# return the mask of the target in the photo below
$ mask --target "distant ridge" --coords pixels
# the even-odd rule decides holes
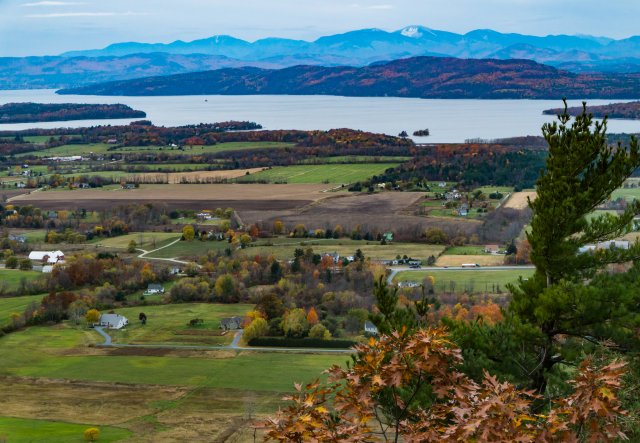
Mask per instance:
[[[640,98],[640,74],[616,75],[596,75],[574,74],[528,60],[485,60],[430,57],[416,57],[384,63],[378,63],[365,67],[334,67],[298,66],[276,70],[270,70],[250,67],[225,69],[169,76],[152,77],[94,85],[57,91],[63,94],[144,96],[221,94],[226,95],[268,94],[414,97],[425,98],[538,99],[579,98]]]
[[[488,29],[481,29],[462,34],[432,29],[424,26],[414,25],[390,32],[379,29],[364,29],[326,36],[310,41],[271,37],[251,42],[227,35],[218,35],[189,42],[178,40],[171,43],[149,43],[131,42],[115,43],[102,49],[67,52],[61,55],[44,57],[0,58],[0,89],[68,87],[148,76],[167,75],[214,69],[249,66],[274,69],[299,65],[334,66],[367,66],[373,63],[404,58],[427,56],[484,59],[528,59],[574,72],[596,72],[627,73],[640,72],[640,36],[617,40],[605,37],[559,35],[537,36],[499,32]]]

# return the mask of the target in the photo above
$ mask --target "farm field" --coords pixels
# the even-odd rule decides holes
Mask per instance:
[[[252,149],[262,149],[283,148],[294,146],[294,144],[288,143],[266,142],[233,142],[209,146],[186,146],[182,148],[175,148],[164,146],[144,146],[122,147],[116,149],[116,145],[100,143],[90,144],[71,144],[43,150],[39,150],[21,154],[18,156],[29,156],[31,155],[39,157],[64,156],[117,153],[117,154],[159,152],[170,153],[175,152],[176,155],[189,154],[214,153]]]
[[[619,198],[623,198],[629,201],[636,200],[640,200],[640,188],[636,187],[637,188],[620,188],[614,191],[611,196],[611,200],[615,200]]]
[[[134,200],[198,200],[206,201],[263,200],[316,200],[327,196],[321,192],[327,189],[326,185],[317,184],[297,185],[211,184],[199,185],[142,185],[138,188],[130,190],[120,190],[105,194],[102,190],[91,189],[76,191],[43,192],[21,195],[15,198],[15,203],[37,201],[43,200],[68,202],[70,198],[69,192],[76,192],[73,197],[85,200],[109,200],[107,204],[112,204],[113,200],[121,201]]]
[[[128,318],[129,324],[125,330],[115,331],[108,331],[115,343],[140,344],[167,344],[216,346],[230,344],[234,336],[233,332],[222,335],[219,326],[221,318],[236,316],[243,317],[252,309],[254,305],[238,304],[175,304],[116,309],[115,312]],[[197,318],[204,320],[203,325],[196,327],[188,326],[189,321]],[[143,326],[138,320],[139,312],[144,312],[148,318],[147,324]]]
[[[189,182],[209,179],[228,180],[240,178],[246,176],[252,176],[262,173],[265,168],[248,168],[250,169],[227,170],[205,171],[179,172],[168,172],[132,173],[124,175],[128,181],[133,181],[158,178],[165,179],[171,184],[178,184],[184,181]]]
[[[16,269],[0,269],[0,286],[4,286],[7,290],[14,290],[18,288],[20,284],[21,279],[33,280],[38,278],[42,276],[42,273],[37,271],[24,271]]]
[[[433,276],[436,282],[435,287],[436,293],[447,292],[461,293],[486,292],[494,293],[506,291],[506,285],[509,283],[516,283],[519,277],[528,278],[534,274],[534,269],[510,270],[488,270],[474,269],[472,270],[427,270],[412,272],[401,272],[397,274],[395,280],[399,282],[404,281],[410,281],[421,282],[428,276]]]
[[[45,149],[18,154],[17,157],[31,156],[42,157],[56,157],[73,156],[95,154],[104,154],[109,152],[108,149],[113,147],[113,145],[102,143],[97,143],[93,144],[76,144],[64,145],[53,148]]]
[[[93,423],[102,427],[108,426],[121,428],[133,432],[130,442],[182,441],[186,438],[196,441],[215,441],[223,435],[222,442],[234,435],[233,441],[253,442],[253,431],[246,436],[239,430],[248,428],[253,418],[276,412],[284,393],[293,392],[293,383],[311,381],[321,376],[321,372],[333,364],[344,364],[349,358],[345,355],[237,352],[229,351],[197,351],[158,349],[119,349],[93,348],[86,345],[102,341],[96,332],[63,324],[49,327],[36,327],[0,337],[0,389],[3,393],[3,415],[24,419],[39,419],[80,424]],[[51,399],[44,404],[42,398]]]
[[[83,435],[84,430],[94,425],[59,422],[45,420],[23,419],[0,416],[0,438],[5,438],[7,442],[16,443],[28,443],[40,441],[50,443],[78,443],[85,442]],[[106,443],[120,441],[129,437],[132,433],[125,429],[107,426],[105,427],[99,427],[100,433],[100,442]]]
[[[436,266],[460,266],[466,263],[475,263],[484,266],[499,266],[504,264],[505,256],[503,255],[479,254],[481,255],[443,255],[438,258],[436,262]]]
[[[223,251],[231,245],[226,241],[205,241],[195,240],[190,242],[186,241],[180,241],[170,246],[147,255],[148,258],[181,258],[186,259],[195,258],[201,255],[206,255],[210,250],[219,251]],[[180,237],[179,233],[176,238]]]
[[[388,169],[396,166],[400,163],[358,163],[354,164],[312,165],[301,165],[281,167],[276,167],[238,179],[239,183],[246,180],[264,180],[269,182],[290,183],[332,183],[336,184],[345,183],[351,183],[364,180],[381,173]]]
[[[306,160],[302,163],[309,164],[322,164],[345,163],[402,163],[410,160],[414,157],[406,156],[363,156],[343,156],[321,157]]]
[[[342,256],[353,256],[358,248],[362,251],[365,257],[374,260],[392,260],[405,255],[416,259],[425,260],[432,255],[437,257],[444,250],[444,246],[413,243],[395,243],[384,245],[374,241],[357,241],[346,239],[329,240],[315,239],[301,242],[294,239],[288,239],[288,242],[275,242],[271,245],[259,242],[239,252],[247,255],[272,254],[279,259],[292,259],[295,249],[299,248],[303,249],[312,248],[315,253],[331,253],[336,252]]]
[[[535,191],[525,191],[521,192],[516,192],[512,193],[508,200],[504,203],[503,208],[519,209],[525,209],[528,205],[527,198],[535,199],[536,194]]]
[[[158,248],[171,241],[180,238],[181,234],[179,233],[153,232],[146,232],[142,233],[132,233],[120,236],[102,239],[97,240],[97,244],[100,246],[110,248],[126,249],[132,240],[136,242],[138,248],[145,249],[153,249]]]
[[[10,322],[10,317],[12,313],[22,313],[29,304],[34,302],[38,303],[42,299],[43,295],[36,295],[32,296],[24,296],[16,297],[0,298],[0,327]]]
[[[488,254],[484,252],[485,247],[483,246],[467,245],[469,246],[456,246],[447,248],[443,253],[443,255],[484,255]]]

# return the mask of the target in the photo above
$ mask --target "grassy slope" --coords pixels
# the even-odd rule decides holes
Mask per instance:
[[[59,443],[79,443],[84,442],[83,433],[85,429],[94,426],[42,420],[35,420],[6,417],[0,417],[0,439],[6,438],[7,443],[29,443],[36,442]],[[124,429],[113,427],[99,426],[100,434],[99,442],[103,443],[114,442],[125,439],[131,435],[130,431]]]
[[[33,302],[38,302],[42,299],[42,295],[36,295],[32,296],[27,296],[3,298],[0,298],[0,326],[9,323],[11,314],[14,313],[22,313],[29,304]]]
[[[352,183],[358,181],[365,180],[384,171],[389,168],[395,167],[399,163],[364,163],[360,164],[344,164],[322,165],[302,165],[282,167],[274,167],[271,169],[253,174],[247,177],[242,177],[237,181],[254,180],[265,180],[271,182],[304,183]]]
[[[16,333],[10,334],[0,339],[0,375],[58,378],[62,379],[196,387],[228,388],[241,391],[290,392],[295,381],[309,381],[317,377],[332,364],[340,364],[348,360],[348,356],[240,352],[236,354],[227,353],[219,358],[190,358],[167,356],[161,357],[109,355],[98,356],[82,355],[82,349],[87,344],[101,341],[96,332],[79,330],[64,326],[50,327],[35,327]],[[69,355],[69,349],[77,349],[76,355]],[[21,352],[27,348],[31,352]]]
[[[19,286],[21,278],[26,278],[27,280],[31,280],[39,278],[43,275],[41,272],[33,271],[26,271],[7,269],[0,269],[0,285],[6,284],[8,289],[15,290]]]
[[[128,343],[170,343],[186,345],[194,345],[199,344],[212,346],[230,344],[234,334],[228,334],[224,336],[188,335],[181,335],[180,332],[219,332],[220,320],[225,317],[236,316],[242,317],[253,308],[253,305],[241,304],[232,304],[228,305],[199,303],[201,304],[178,304],[117,309],[116,312],[123,315],[129,319],[130,324],[124,331],[111,331],[110,334],[115,342]],[[204,320],[204,324],[196,328],[187,326],[188,322],[196,318]],[[144,312],[148,318],[147,324],[143,327],[137,320],[140,312]]]
[[[459,293],[470,292],[483,292],[486,290],[493,293],[494,285],[499,286],[502,291],[505,291],[507,283],[516,283],[519,277],[528,278],[532,276],[534,271],[530,269],[524,269],[522,270],[488,271],[489,270],[467,270],[461,271],[453,270],[433,271],[427,270],[416,272],[401,272],[396,277],[396,281],[416,281],[420,282],[428,276],[433,276],[436,281],[436,292],[447,292],[451,291],[451,282],[455,285],[453,292]]]

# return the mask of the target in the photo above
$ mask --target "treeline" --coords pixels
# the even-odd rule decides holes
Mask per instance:
[[[499,145],[477,144],[461,144],[459,145],[443,145],[421,150],[418,156],[408,162],[372,178],[372,184],[400,181],[409,181],[413,179],[424,180],[439,180],[455,182],[462,186],[490,185],[503,186],[514,186],[518,189],[534,187],[540,171],[544,168],[547,154],[545,150],[525,150],[517,148]]]
[[[98,119],[137,118],[142,118],[146,117],[146,112],[135,110],[124,104],[75,104],[71,103],[57,104],[23,103],[9,103],[0,106],[0,123],[22,123],[77,120]]]

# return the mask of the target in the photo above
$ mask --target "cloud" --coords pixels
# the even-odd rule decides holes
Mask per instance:
[[[83,5],[87,3],[76,2],[56,1],[38,1],[40,2],[28,3],[23,4],[20,6],[24,7],[57,6],[68,6]]]
[[[24,17],[31,18],[62,18],[85,17],[107,17],[122,16],[126,16],[149,15],[146,13],[141,13],[129,11],[125,12],[72,12],[58,13],[36,14],[29,14]]]

